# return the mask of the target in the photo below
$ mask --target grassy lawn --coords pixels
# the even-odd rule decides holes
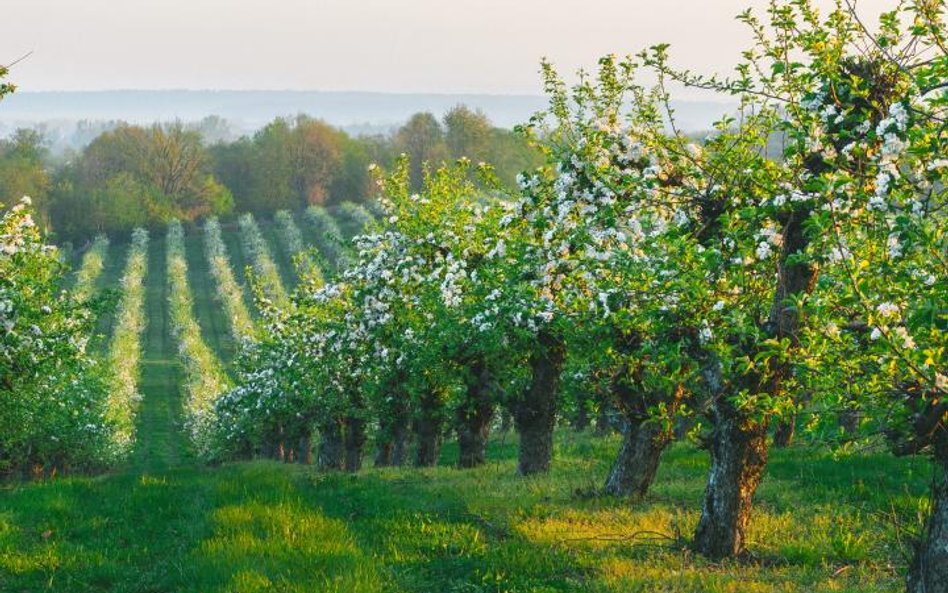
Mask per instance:
[[[277,591],[455,591],[459,592],[594,591],[849,591],[901,591],[905,548],[901,524],[911,525],[922,503],[930,471],[923,463],[899,461],[880,455],[836,461],[826,453],[802,447],[776,453],[759,493],[751,534],[752,557],[715,566],[689,552],[684,545],[697,520],[707,454],[679,444],[666,458],[652,496],[638,504],[587,495],[602,480],[618,441],[564,432],[558,435],[556,466],[550,476],[526,479],[514,476],[515,443],[494,441],[488,466],[471,472],[449,468],[367,470],[359,475],[319,475],[310,468],[261,461],[210,468],[193,467],[65,480],[9,487],[0,494],[0,591],[226,592]],[[457,451],[448,445],[441,462],[448,465]]]

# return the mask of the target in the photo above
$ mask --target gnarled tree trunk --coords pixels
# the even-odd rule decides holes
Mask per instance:
[[[302,464],[311,465],[313,462],[313,453],[312,434],[311,429],[306,429],[306,430],[299,440],[298,447],[297,446],[298,452],[296,458],[297,462]]]
[[[470,363],[466,389],[466,398],[456,410],[455,415],[459,447],[459,468],[472,468],[484,464],[486,460],[486,449],[490,428],[494,413],[493,390],[493,382],[485,361],[481,357],[477,357]]]
[[[735,407],[721,390],[720,377],[716,376],[709,384],[714,395],[712,410],[713,432],[711,442],[711,466],[700,518],[693,545],[701,553],[715,560],[744,553],[746,529],[750,517],[753,496],[761,480],[767,461],[767,443],[768,419],[755,420]],[[783,222],[783,243],[778,267],[777,282],[774,299],[764,331],[770,337],[780,339],[785,338],[797,344],[800,318],[798,309],[788,301],[796,295],[811,293],[818,271],[799,255],[804,253],[809,242],[803,226],[810,212],[802,210],[791,213]],[[743,379],[752,390],[779,396],[792,369],[788,362],[771,363],[764,377],[752,375]]]
[[[378,447],[374,463],[376,467],[395,466],[404,465],[406,458],[406,451],[409,438],[409,411],[406,404],[407,394],[397,394],[393,403],[385,414],[381,421]]]
[[[441,408],[441,402],[436,393],[428,392],[421,399],[418,413],[415,419],[415,432],[417,444],[415,462],[415,467],[428,467],[437,465],[440,455],[444,422],[443,412]]]
[[[936,468],[936,476],[932,488],[932,510],[927,522],[923,539],[916,544],[914,556],[908,573],[907,586],[908,593],[948,593],[948,420],[942,422],[934,441],[934,461]]]
[[[578,432],[584,432],[590,425],[590,418],[586,401],[579,401],[575,415],[572,424],[574,429]]]
[[[672,439],[672,432],[654,422],[650,422],[644,418],[630,418],[623,439],[622,447],[609,475],[604,488],[605,493],[616,496],[626,496],[643,497],[647,492],[655,478],[662,454]]]
[[[396,434],[392,449],[391,464],[396,467],[405,465],[408,461],[410,452],[411,440],[412,435],[407,420],[406,422]]]
[[[319,429],[320,440],[317,457],[317,463],[320,470],[328,471],[335,470],[343,470],[345,462],[343,430],[343,423],[341,419],[335,419],[320,426]]]
[[[515,424],[520,437],[518,470],[521,475],[528,475],[548,471],[551,463],[561,369],[565,359],[565,346],[561,338],[544,329],[537,336],[537,346],[532,354],[530,363],[532,376],[527,392],[514,404],[513,409]]]
[[[751,513],[753,496],[761,480],[767,459],[767,423],[754,423],[745,418],[729,401],[721,399],[716,402],[714,408],[714,429],[711,439],[711,467],[702,508],[702,513],[694,540],[695,549],[709,558],[718,559],[739,555],[744,552],[746,532]]]
[[[609,397],[603,396],[599,398],[596,418],[595,433],[598,436],[605,436],[614,432],[615,428],[612,422],[611,416],[613,408]]]
[[[361,469],[366,439],[365,428],[365,420],[359,417],[350,415],[345,418],[345,471],[353,473],[357,472]]]
[[[651,396],[632,393],[630,386],[623,383],[616,385],[617,395],[622,405],[626,410],[626,424],[622,447],[606,482],[604,490],[607,494],[618,496],[629,496],[642,497],[646,495],[655,478],[663,452],[673,440],[674,434],[670,426],[661,419],[651,417],[650,405],[654,402],[663,402],[670,414],[675,414],[679,408],[684,397],[684,390],[679,386],[675,391],[664,396],[657,394]]]
[[[791,445],[795,434],[796,422],[796,413],[790,417],[785,419],[777,424],[774,431],[773,442],[774,447],[779,448],[785,448]]]

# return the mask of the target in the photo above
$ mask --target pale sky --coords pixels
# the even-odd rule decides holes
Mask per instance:
[[[763,0],[170,0],[3,0],[0,12],[0,63],[7,63],[31,50],[34,55],[16,66],[11,78],[22,90],[157,89],[272,89],[471,93],[540,93],[537,72],[539,58],[546,56],[565,72],[594,65],[597,57],[609,53],[628,54],[660,41],[671,43],[675,63],[706,72],[727,70],[749,42],[747,31],[733,17],[747,6],[764,7]],[[892,8],[896,0],[860,0],[859,6],[873,20],[880,10]]]

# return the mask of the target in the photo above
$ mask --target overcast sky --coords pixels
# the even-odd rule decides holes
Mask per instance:
[[[33,56],[16,66],[11,78],[23,90],[146,89],[283,89],[415,92],[539,93],[537,63],[545,55],[566,71],[594,64],[597,56],[608,53],[629,54],[656,42],[671,42],[676,63],[707,72],[728,68],[748,42],[747,31],[733,17],[745,7],[766,5],[762,0],[162,0],[3,0],[0,12],[0,64],[33,50]],[[893,5],[895,0],[860,0],[860,6],[870,16]]]

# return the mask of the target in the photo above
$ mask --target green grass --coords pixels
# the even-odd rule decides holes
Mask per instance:
[[[0,496],[0,591],[230,592],[273,591],[539,592],[714,591],[900,591],[904,563],[896,526],[915,520],[929,476],[926,465],[879,455],[836,461],[824,452],[806,447],[777,452],[759,493],[750,536],[751,558],[714,565],[689,552],[683,543],[696,524],[707,461],[707,454],[680,444],[668,454],[651,497],[637,503],[585,495],[602,481],[618,441],[564,432],[558,435],[555,470],[548,476],[526,479],[515,476],[515,442],[492,442],[488,466],[468,472],[450,468],[365,470],[361,475],[318,475],[312,468],[261,461],[206,468],[161,469],[153,460],[125,474],[13,486]],[[457,449],[447,446],[442,461],[447,466]]]
[[[272,258],[278,269],[282,281],[287,291],[292,291],[298,283],[298,277],[291,258],[285,250],[279,238],[276,233],[279,231],[278,227],[270,220],[258,220],[261,232],[266,242]]]
[[[169,330],[164,237],[154,236],[150,244],[141,390],[145,397],[137,416],[137,446],[127,466],[113,474],[0,486],[0,592],[134,592],[138,593],[367,592],[509,593],[532,592],[868,592],[901,591],[910,537],[926,504],[931,468],[920,460],[898,460],[884,454],[835,459],[825,450],[803,447],[774,452],[756,500],[747,558],[714,565],[687,550],[687,542],[697,522],[708,463],[708,453],[678,444],[667,454],[650,497],[636,503],[591,495],[601,485],[619,445],[617,437],[601,438],[562,430],[557,436],[555,465],[550,475],[526,479],[516,476],[516,437],[496,435],[490,445],[487,466],[466,472],[449,467],[457,455],[456,444],[446,444],[438,469],[367,469],[358,475],[318,474],[313,468],[262,461],[203,468],[194,462],[181,426],[182,371]],[[207,341],[220,353],[228,353],[227,330],[209,284],[201,235],[191,232],[187,252],[196,313]],[[242,280],[245,258],[234,228],[223,233],[238,278]],[[127,246],[112,246],[104,278],[119,274]]]
[[[130,245],[126,242],[119,244],[110,244],[104,263],[102,272],[96,282],[96,291],[100,292],[109,289],[120,289],[121,281]],[[102,352],[106,350],[112,332],[115,319],[114,311],[104,312],[99,318],[96,327],[96,333],[90,346],[97,351]]]
[[[247,266],[251,264],[247,256],[244,252],[237,228],[236,223],[222,223],[222,238],[225,244],[234,274],[236,281],[244,288],[244,299],[246,305],[250,311],[255,311],[255,307],[252,295],[247,284],[246,271]]]
[[[147,325],[143,335],[140,390],[144,398],[139,407],[136,417],[136,443],[130,461],[132,473],[161,471],[178,466],[190,459],[182,431],[181,418],[181,386],[183,374],[175,349],[175,342],[170,333],[170,318],[168,308],[168,286],[165,272],[166,264],[165,239],[154,235],[149,243],[149,256],[145,304]]]
[[[186,230],[185,239],[186,256],[188,264],[188,280],[194,301],[194,314],[201,328],[204,341],[214,352],[219,359],[226,363],[234,357],[237,346],[230,333],[226,311],[216,297],[215,280],[211,274],[205,251],[203,231],[192,226]]]

